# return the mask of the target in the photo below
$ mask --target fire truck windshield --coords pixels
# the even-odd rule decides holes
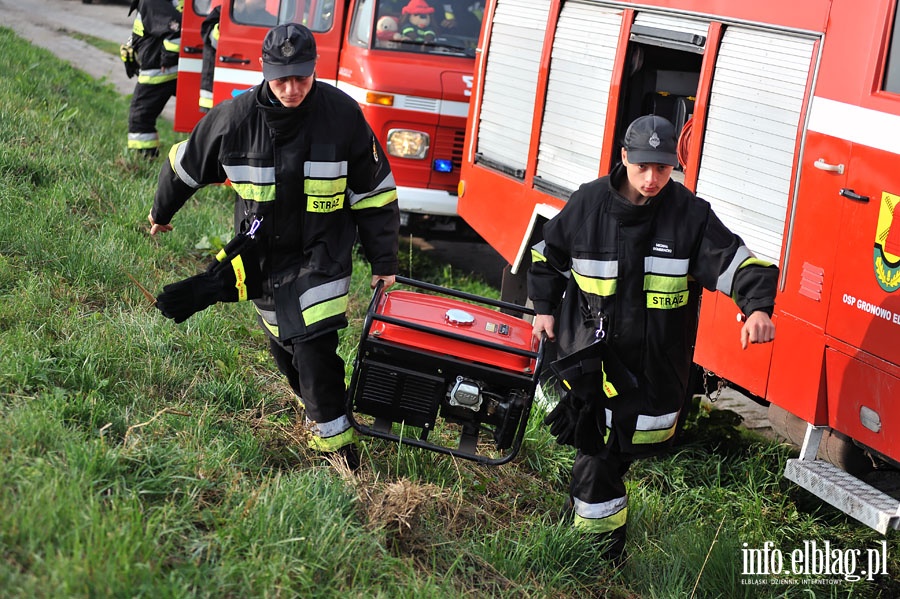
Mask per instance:
[[[469,0],[453,0],[449,2],[432,0],[361,0],[357,5],[351,37],[352,43],[372,48],[417,53],[444,54],[474,57],[481,26],[482,3]]]

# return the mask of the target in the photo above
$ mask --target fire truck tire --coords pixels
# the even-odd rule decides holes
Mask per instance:
[[[818,458],[829,462],[858,478],[872,472],[875,466],[872,458],[849,438],[839,432],[829,429],[824,433],[818,452]],[[768,410],[768,418],[773,430],[792,444],[798,447],[802,446],[807,426],[805,421],[781,407],[770,403]]]

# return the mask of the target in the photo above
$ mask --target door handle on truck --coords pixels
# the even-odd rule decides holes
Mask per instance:
[[[202,47],[186,46],[183,49],[183,50],[185,54],[200,54],[204,51]]]
[[[863,202],[868,202],[870,198],[867,196],[860,195],[854,192],[852,189],[842,188],[838,194],[842,196],[848,198],[852,200]]]
[[[251,61],[248,59],[242,59],[230,56],[223,56],[219,57],[219,62],[234,64],[250,64]]]
[[[817,169],[829,172],[834,172],[838,174],[844,174],[844,164],[832,164],[826,163],[823,158],[820,158],[814,162],[813,165]]]

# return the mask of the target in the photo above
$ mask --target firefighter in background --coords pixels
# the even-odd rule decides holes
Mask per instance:
[[[156,123],[170,97],[175,96],[181,33],[181,18],[183,10],[183,0],[133,0],[128,16],[137,10],[132,31],[132,43],[139,67],[138,78],[130,105],[127,148],[155,158],[159,152],[159,138]]]
[[[773,341],[775,329],[771,320],[779,268],[754,257],[743,241],[720,222],[708,203],[669,177],[677,163],[675,126],[662,117],[650,115],[637,118],[626,130],[620,163],[608,175],[578,187],[559,214],[543,226],[543,240],[533,248],[527,291],[537,313],[533,325],[534,336],[557,340],[560,359],[554,366],[567,390],[545,421],[559,442],[577,447],[566,510],[574,513],[574,526],[595,534],[607,557],[620,564],[624,556],[628,496],[623,478],[633,460],[661,453],[671,442],[689,390],[688,385],[698,320],[700,287],[723,292],[734,300],[746,319],[739,335],[742,346]]]
[[[477,38],[480,32],[484,9],[483,2],[479,1],[473,2],[466,0],[455,0],[452,2],[443,4],[443,18],[440,24],[443,31],[460,36]]]
[[[203,44],[203,54],[201,72],[200,92],[198,105],[201,112],[206,113],[213,107],[213,93],[214,73],[219,34],[219,25],[222,0],[213,0],[210,4],[210,11],[202,22],[200,31]]]
[[[173,146],[161,170],[155,200],[149,216],[151,235],[172,230],[171,218],[200,187],[230,180],[236,195],[235,230],[245,232],[253,221],[261,220],[256,237],[262,277],[261,296],[254,301],[275,362],[303,404],[314,450],[330,453],[338,452],[353,469],[359,464],[353,430],[345,413],[345,364],[337,352],[339,329],[346,327],[353,251],[357,236],[372,270],[371,287],[383,280],[386,289],[393,285],[398,268],[399,216],[396,187],[386,155],[355,100],[333,86],[315,80],[316,44],[311,31],[302,25],[291,23],[275,26],[264,38],[261,60],[264,82],[248,91],[213,107],[199,122],[188,139]],[[178,313],[190,311],[179,305]]]

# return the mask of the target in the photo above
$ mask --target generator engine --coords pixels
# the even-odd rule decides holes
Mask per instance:
[[[515,456],[521,445],[543,362],[543,344],[533,340],[530,323],[512,314],[534,314],[528,308],[401,277],[396,282],[415,289],[384,292],[380,286],[375,290],[365,318],[348,395],[347,413],[353,426],[360,433],[493,465],[505,463]],[[501,308],[512,315],[487,307]]]

